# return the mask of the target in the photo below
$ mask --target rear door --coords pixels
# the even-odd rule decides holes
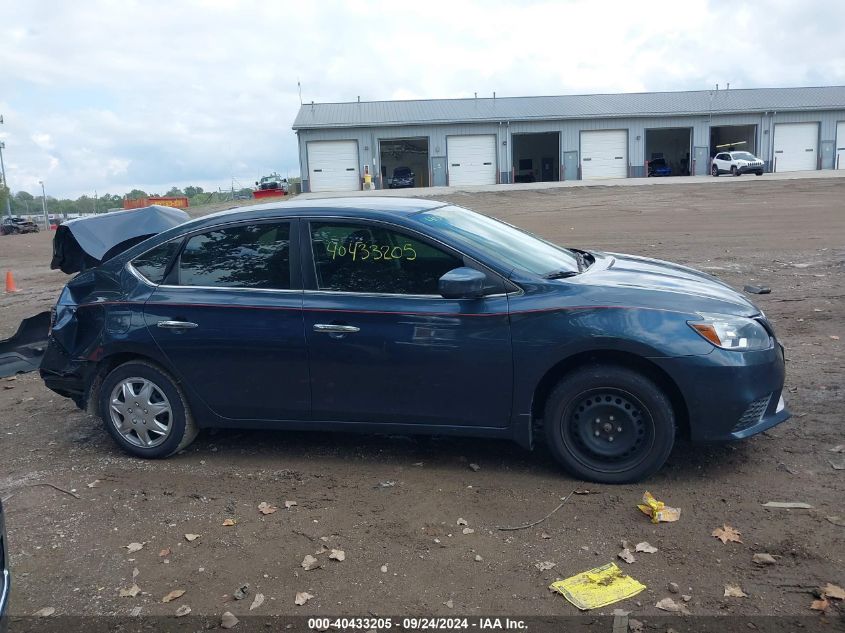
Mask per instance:
[[[157,287],[145,305],[145,320],[150,332],[180,378],[218,415],[235,420],[305,420],[310,412],[307,358],[303,330],[302,295],[298,257],[296,221],[273,220],[231,224],[195,233],[185,239],[177,258],[163,283]]]
[[[503,428],[509,424],[512,394],[512,363],[508,302],[503,281],[487,272],[490,296],[474,300],[446,300],[437,293],[437,281],[447,271],[470,263],[459,254],[426,239],[389,224],[330,218],[303,223],[303,242],[307,242],[308,264],[303,266],[306,289],[304,297],[306,335],[308,339],[314,419],[326,421]]]

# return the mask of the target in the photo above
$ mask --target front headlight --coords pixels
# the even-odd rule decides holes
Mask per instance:
[[[691,321],[687,322],[695,331],[714,345],[723,349],[735,351],[747,351],[768,349],[771,345],[771,338],[767,330],[756,320],[744,317],[716,314],[702,314],[700,320]]]

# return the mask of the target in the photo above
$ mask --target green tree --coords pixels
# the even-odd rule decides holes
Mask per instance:
[[[198,186],[187,186],[184,190],[184,195],[192,198],[204,192],[203,188]]]
[[[129,199],[134,200],[142,198],[148,197],[148,194],[142,190],[137,189],[133,189],[125,196]]]
[[[174,186],[170,190],[169,189],[165,195],[165,197],[180,197],[186,195],[182,190]]]

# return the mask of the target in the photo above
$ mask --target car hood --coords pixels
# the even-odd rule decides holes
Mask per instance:
[[[716,311],[744,316],[757,315],[760,311],[746,297],[719,280],[707,274],[688,267],[656,259],[616,253],[606,253],[603,266],[599,256],[595,265],[597,269],[591,274],[584,276],[590,278],[590,282],[613,288],[659,293],[667,297],[670,306],[692,311]]]

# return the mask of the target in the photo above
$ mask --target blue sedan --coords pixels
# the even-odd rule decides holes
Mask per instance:
[[[274,203],[207,216],[169,229],[76,276],[60,294],[40,374],[49,388],[98,413],[113,440],[134,456],[164,458],[186,447],[202,428],[311,429],[507,438],[531,449],[539,432],[560,464],[575,477],[605,483],[631,482],[653,475],[665,462],[679,434],[700,442],[743,439],[786,420],[783,350],[764,314],[743,296],[712,277],[689,268],[648,258],[559,247],[487,216],[437,201],[389,198],[354,198]]]

